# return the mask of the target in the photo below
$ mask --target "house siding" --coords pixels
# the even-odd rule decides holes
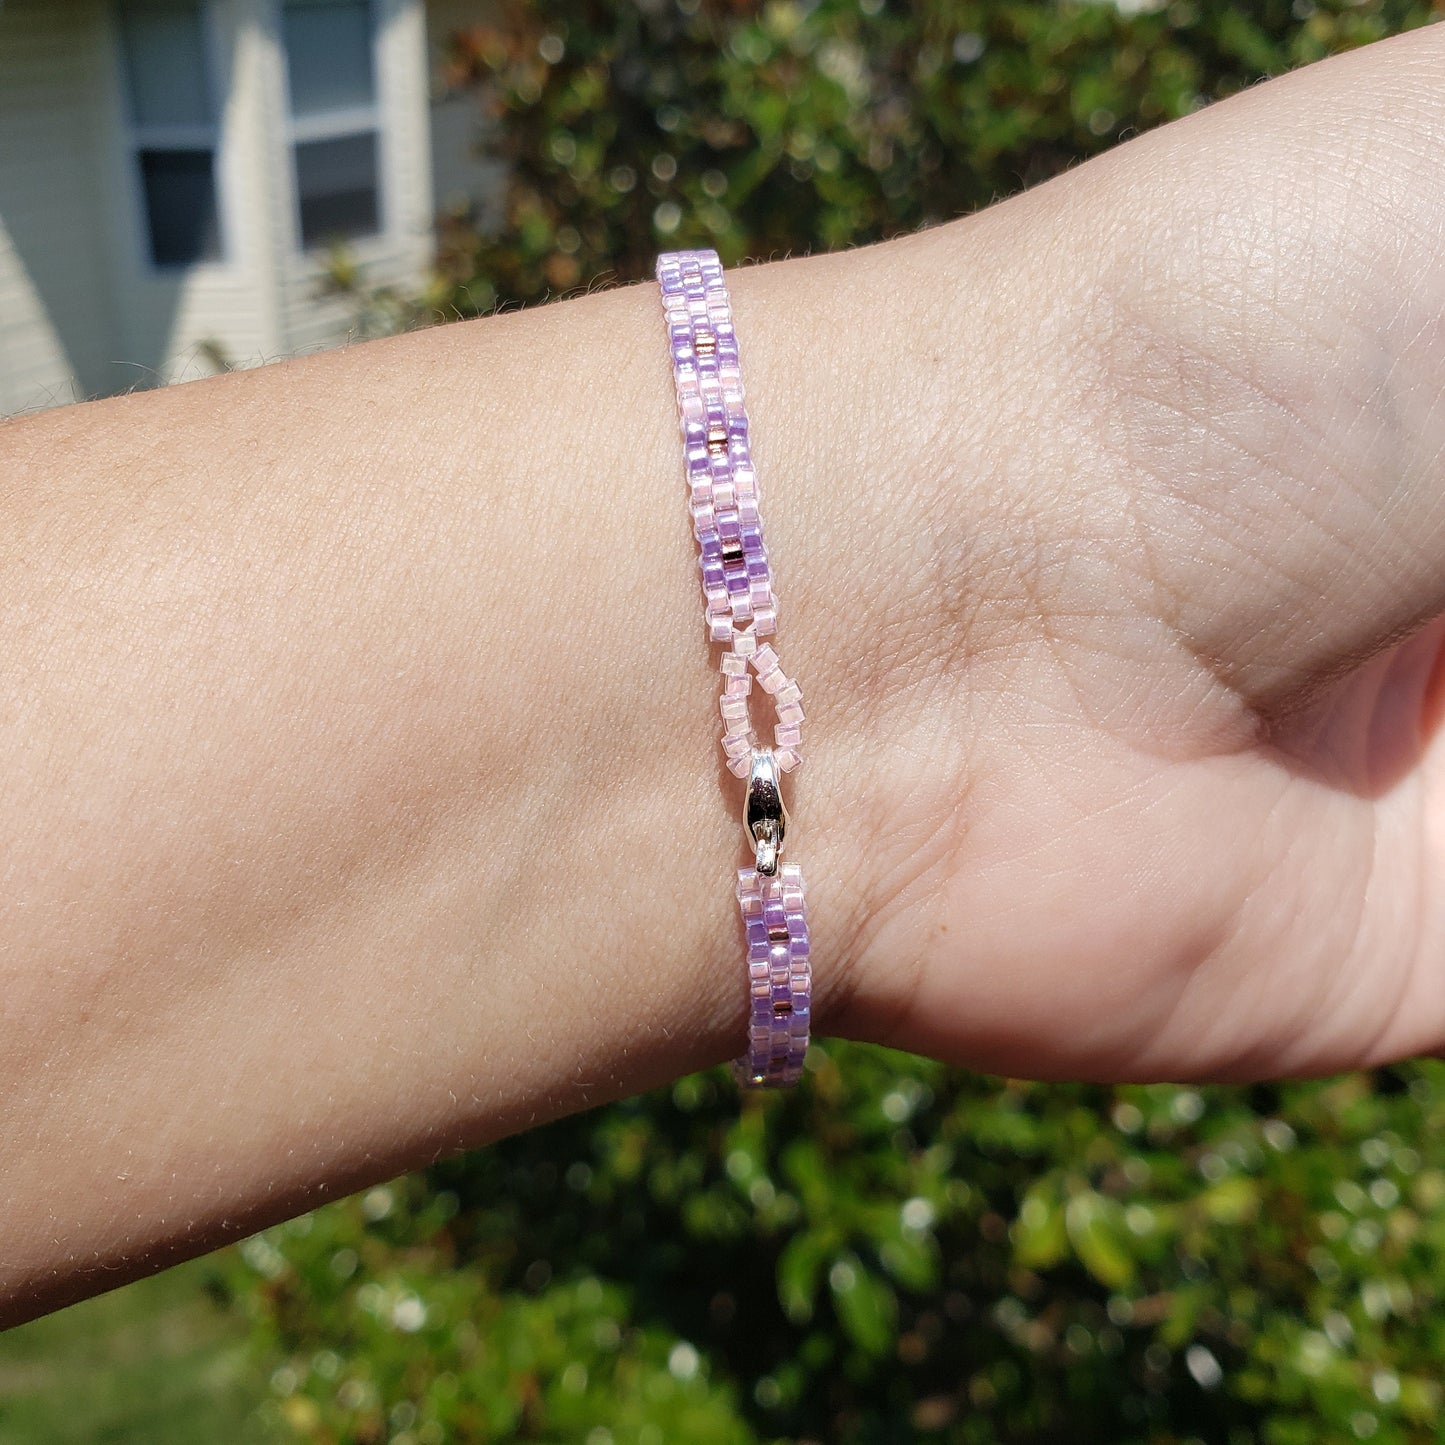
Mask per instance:
[[[431,95],[431,122],[435,205],[439,213],[468,216],[487,231],[501,225],[506,164],[487,150],[487,126],[475,95],[470,89],[450,87],[445,72],[449,37],[486,21],[493,8],[483,0],[428,0],[426,7]]]
[[[434,217],[428,113],[428,82],[425,11],[417,0],[374,0],[377,25],[377,80],[379,100],[385,117],[381,142],[383,235],[354,242],[349,249],[367,284],[415,292],[425,285],[435,252]],[[347,298],[325,294],[325,257],[302,255],[296,245],[283,121],[277,111],[272,128],[279,147],[274,170],[280,182],[272,204],[278,253],[283,259],[280,287],[281,326],[286,354],[300,354],[337,344],[353,335],[354,306]],[[276,45],[273,61],[279,77],[285,59]]]
[[[105,68],[98,44],[99,3],[52,4],[42,0],[8,0],[0,9],[0,415],[76,400],[108,384],[108,358],[113,355],[115,318],[94,204],[103,182],[99,158],[100,116],[88,101],[103,84]]]
[[[128,384],[157,384],[193,378],[217,370],[217,363],[246,367],[270,358],[279,341],[274,315],[274,289],[258,186],[262,178],[256,158],[256,120],[265,99],[253,21],[257,0],[221,0],[209,7],[209,39],[219,132],[215,163],[224,259],[181,269],[156,269],[150,264],[133,157],[128,143],[117,41],[109,8],[102,6],[98,27],[111,81],[104,102],[106,114],[105,170],[109,183],[105,199],[116,295],[119,355],[141,374]]]
[[[284,57],[277,35],[277,0],[209,0],[215,94],[222,103],[216,159],[224,259],[168,272],[149,263],[128,128],[114,21],[108,0],[6,0],[0,7],[0,415],[206,374],[217,365],[248,366],[344,342],[352,334],[352,308],[344,299],[319,297],[325,260],[298,251],[284,112]],[[354,255],[367,281],[414,291],[425,283],[434,251],[426,12],[422,0],[375,0],[378,24],[377,72],[382,113],[383,235],[353,243]]]

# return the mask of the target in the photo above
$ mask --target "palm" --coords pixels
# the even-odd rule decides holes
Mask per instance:
[[[1047,735],[1048,744],[980,750],[970,762],[974,777],[923,768],[891,821],[898,846],[881,872],[888,891],[864,945],[894,977],[896,1008],[855,1014],[852,1031],[1000,1072],[1099,1078],[1239,1078],[1332,1071],[1427,1049],[1443,1025],[1428,945],[1440,934],[1423,881],[1445,875],[1439,840],[1428,830],[1433,791],[1445,786],[1445,742],[1420,747],[1421,700],[1441,646],[1439,628],[1363,669],[1276,741],[1219,747],[1230,720],[1199,713],[1181,728],[1174,749],[1058,716],[1015,718],[1015,734]]]

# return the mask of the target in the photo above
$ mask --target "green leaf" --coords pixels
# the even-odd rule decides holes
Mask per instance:
[[[856,1346],[866,1353],[876,1356],[887,1354],[894,1345],[897,1305],[893,1289],[866,1269],[855,1253],[848,1251],[838,1257],[828,1274],[836,1312],[845,1332]]]
[[[891,1276],[907,1288],[919,1292],[927,1291],[936,1287],[938,1275],[938,1255],[936,1243],[931,1235],[902,1232],[878,1246],[879,1257]]]
[[[796,1324],[804,1324],[811,1320],[824,1265],[837,1242],[825,1231],[806,1230],[795,1235],[781,1252],[777,1267],[777,1287],[780,1304],[790,1320]]]
[[[1073,1195],[1065,1209],[1065,1223],[1069,1239],[1079,1260],[1094,1278],[1111,1289],[1122,1290],[1133,1284],[1135,1277],[1135,1263],[1129,1251],[1127,1230],[1118,1203],[1091,1190],[1085,1190]]]
[[[1219,1224],[1231,1225],[1241,1223],[1253,1217],[1257,1211],[1259,1202],[1257,1181],[1247,1176],[1233,1176],[1220,1181],[1200,1196],[1199,1204],[1210,1219]]]
[[[1060,1263],[1069,1253],[1069,1238],[1064,1215],[1054,1182],[1050,1180],[1039,1183],[1030,1188],[1022,1200],[1012,1231],[1015,1263],[1027,1269],[1047,1269]]]
[[[1178,1349],[1194,1336],[1201,1311],[1211,1302],[1211,1291],[1208,1287],[1187,1284],[1176,1289],[1168,1299],[1167,1310],[1157,1332],[1159,1341],[1170,1348]]]

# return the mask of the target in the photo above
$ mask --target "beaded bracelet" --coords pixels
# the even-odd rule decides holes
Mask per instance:
[[[809,1037],[811,992],[809,937],[801,872],[796,863],[779,861],[789,821],[781,796],[780,775],[799,767],[802,709],[800,686],[784,674],[773,646],[760,640],[775,635],[777,603],[758,508],[757,480],[751,459],[738,347],[722,266],[715,249],[660,253],[655,265],[669,337],[693,528],[698,543],[706,629],[711,642],[722,643],[722,745],[729,770],[747,783],[742,814],[754,864],[738,868],[735,892],[744,924],[750,1003],[748,1050],[732,1066],[743,1086],[787,1086],[800,1079]],[[774,747],[760,747],[749,716],[750,666],[775,705]]]

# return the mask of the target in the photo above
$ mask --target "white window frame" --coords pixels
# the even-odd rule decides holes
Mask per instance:
[[[274,39],[279,53],[284,122],[282,128],[290,204],[292,258],[324,267],[327,249],[323,244],[308,246],[304,243],[295,149],[298,143],[343,139],[369,131],[376,136],[377,230],[367,235],[348,238],[345,243],[363,259],[391,242],[391,214],[386,121],[387,109],[387,71],[382,41],[384,16],[379,0],[367,0],[373,89],[373,103],[299,118],[294,115],[290,87],[290,63],[285,41],[284,0],[276,0],[272,10]]]
[[[168,278],[230,271],[233,263],[228,187],[225,183],[223,119],[227,100],[221,80],[226,73],[222,28],[217,11],[220,0],[198,0],[205,87],[214,119],[204,124],[162,124],[137,121],[119,0],[113,0],[107,7],[111,54],[120,102],[120,138],[126,158],[124,188],[132,221],[134,245],[141,272],[149,277]],[[143,151],[155,149],[210,152],[217,233],[217,255],[191,262],[157,262],[153,256],[150,217],[141,157]]]

